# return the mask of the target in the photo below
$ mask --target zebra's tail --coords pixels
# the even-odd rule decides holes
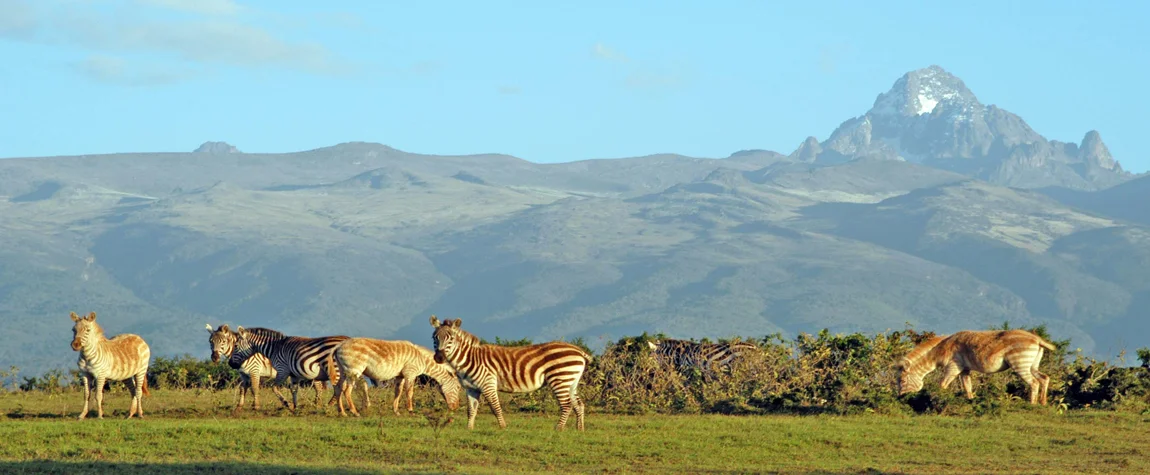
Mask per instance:
[[[1043,338],[1039,337],[1037,339],[1037,343],[1042,347],[1046,349],[1051,351],[1056,350],[1057,347],[1051,343],[1046,341]]]
[[[591,353],[581,350],[585,360],[588,365],[594,360],[594,358]]]
[[[339,383],[339,380],[342,375],[338,371],[335,358],[335,351],[334,349],[328,353],[326,364],[327,362],[327,376],[333,388]]]
[[[150,396],[150,393],[148,389],[148,379],[149,378],[145,377],[141,386],[143,396]]]

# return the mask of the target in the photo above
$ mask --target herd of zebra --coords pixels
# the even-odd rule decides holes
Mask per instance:
[[[433,350],[408,341],[341,336],[310,337],[288,336],[273,329],[206,325],[213,363],[224,360],[241,375],[236,411],[244,407],[246,392],[251,391],[255,410],[259,408],[260,380],[274,380],[273,391],[284,405],[294,411],[298,404],[298,390],[308,383],[315,389],[316,405],[321,404],[320,393],[330,382],[334,390],[328,405],[338,404],[340,415],[346,415],[344,402],[355,416],[359,415],[351,396],[357,383],[362,379],[366,407],[370,407],[368,380],[377,385],[389,381],[396,383],[392,410],[398,415],[403,389],[407,394],[407,411],[413,411],[412,397],[416,378],[425,375],[436,381],[449,411],[458,408],[461,389],[468,397],[468,428],[472,430],[481,400],[488,404],[502,429],[507,427],[497,392],[526,393],[548,386],[561,407],[557,430],[563,430],[572,411],[579,430],[584,430],[585,405],[576,388],[594,357],[575,344],[556,341],[523,346],[489,345],[461,327],[461,319],[440,320],[431,315]],[[974,399],[970,372],[993,373],[1011,369],[1030,387],[1029,403],[1046,405],[1049,377],[1038,370],[1044,351],[1056,347],[1033,333],[1022,330],[963,331],[922,341],[897,362],[897,392],[901,395],[922,390],[924,376],[941,367],[943,390],[959,377],[966,397]],[[86,397],[79,419],[87,417],[91,395],[94,391],[98,417],[103,418],[103,388],[106,381],[127,381],[132,397],[128,417],[144,416],[142,396],[147,395],[147,373],[151,355],[149,345],[136,334],[122,334],[107,339],[93,312],[82,318],[72,311],[73,331],[72,349],[80,353],[78,363]],[[653,354],[661,361],[677,368],[727,368],[739,356],[758,347],[751,343],[704,343],[665,339],[648,342]],[[289,403],[276,386],[286,384],[293,395]]]

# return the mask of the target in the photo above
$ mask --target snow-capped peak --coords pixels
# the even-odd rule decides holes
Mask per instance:
[[[958,101],[966,103],[977,103],[977,98],[969,91],[961,80],[938,66],[933,65],[929,67],[909,72],[902,76],[889,91],[878,96],[870,113],[879,116],[918,116],[932,113],[939,104],[946,101]]]

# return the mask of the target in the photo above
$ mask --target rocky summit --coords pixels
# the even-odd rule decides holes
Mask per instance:
[[[1023,188],[1038,188],[1054,186],[1085,190],[1102,189],[1132,178],[1110,155],[1096,130],[1088,133],[1080,145],[1048,140],[1034,130],[1020,117],[996,106],[982,104],[962,80],[937,65],[906,73],[886,92],[877,97],[872,108],[863,115],[844,121],[818,148],[809,138],[791,155],[797,158],[825,163],[837,163],[865,157],[909,161],[958,172],[997,184]]]

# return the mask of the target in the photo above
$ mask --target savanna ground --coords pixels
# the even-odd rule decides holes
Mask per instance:
[[[434,421],[445,414],[441,400],[420,405],[415,415],[395,416],[390,411],[390,388],[372,389],[375,402],[365,418],[339,418],[334,409],[316,410],[313,391],[302,391],[299,414],[288,413],[266,389],[260,410],[232,415],[235,393],[230,390],[155,390],[145,400],[146,420],[123,420],[130,399],[123,389],[105,393],[105,420],[75,420],[82,405],[82,392],[45,393],[36,391],[0,393],[0,473],[345,473],[519,473],[763,473],[1150,473],[1150,431],[1146,430],[1150,414],[1096,410],[1059,411],[1057,407],[1029,407],[1019,403],[989,416],[962,416],[866,413],[854,415],[613,415],[589,410],[586,432],[555,432],[556,409],[510,412],[507,431],[499,431],[489,410],[482,408],[474,431],[467,431],[465,409],[457,410],[452,423],[439,427]],[[417,388],[417,392],[432,393],[432,388]]]

